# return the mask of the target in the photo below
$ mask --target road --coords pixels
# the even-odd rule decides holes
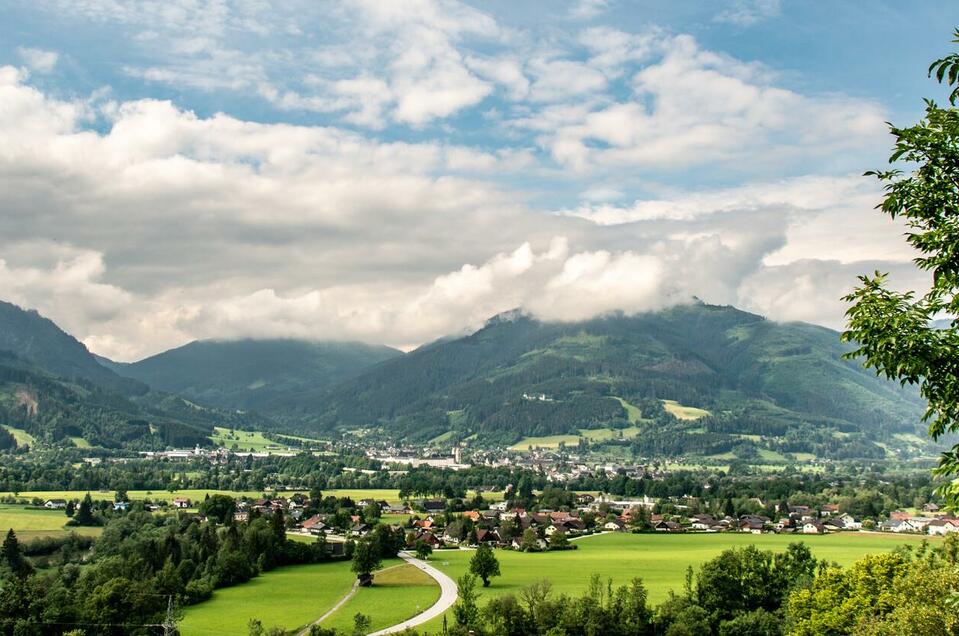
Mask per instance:
[[[423,612],[403,622],[373,633],[368,636],[383,636],[398,633],[410,628],[418,626],[444,614],[457,601],[457,586],[455,581],[445,574],[428,563],[415,558],[404,552],[398,555],[408,563],[420,569],[437,581],[441,589],[441,596],[435,604]]]

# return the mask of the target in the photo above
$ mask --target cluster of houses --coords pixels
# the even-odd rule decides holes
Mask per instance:
[[[341,514],[334,526],[333,515],[323,514],[304,515],[311,502],[301,493],[294,496],[238,500],[234,518],[238,522],[248,521],[253,511],[270,514],[280,510],[291,519],[298,530],[305,534],[362,537],[374,529],[360,513],[374,505],[383,514],[408,517],[408,538],[411,545],[420,540],[433,547],[486,543],[502,547],[519,548],[528,529],[535,531],[538,548],[545,549],[557,533],[570,537],[597,532],[651,531],[669,533],[692,532],[718,532],[823,534],[844,531],[859,531],[864,523],[849,513],[841,513],[837,504],[827,504],[819,508],[801,505],[790,505],[788,511],[779,511],[778,520],[759,514],[719,517],[709,514],[688,514],[686,505],[674,504],[677,515],[653,514],[657,501],[647,498],[617,501],[603,496],[597,498],[585,493],[577,496],[575,509],[571,511],[530,511],[520,508],[510,508],[505,501],[494,502],[487,510],[472,510],[461,513],[447,524],[447,502],[442,499],[419,500],[414,506],[371,499],[361,499],[347,521]],[[959,532],[959,518],[941,513],[937,504],[927,503],[918,515],[899,510],[892,512],[890,518],[874,527],[878,531],[940,535]],[[169,505],[178,509],[189,509],[197,505],[188,498],[175,496]],[[63,499],[49,499],[42,505],[49,509],[64,509],[68,503]],[[130,504],[123,501],[114,503],[114,509],[123,510]]]
[[[942,514],[937,504],[928,503],[923,506],[921,515],[914,515],[908,512],[899,510],[892,512],[889,519],[880,524],[879,529],[885,531],[900,533],[917,533],[942,536],[952,533],[959,532],[959,519],[949,515]]]

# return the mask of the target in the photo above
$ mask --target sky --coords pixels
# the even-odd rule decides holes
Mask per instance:
[[[924,96],[942,101],[946,91],[925,76],[928,63],[948,52],[959,9],[953,2],[733,0],[727,2],[591,0],[560,2],[417,0],[404,1],[9,0],[0,27],[0,298],[42,312],[99,354],[128,362],[201,338],[281,337],[376,342],[405,348],[477,328],[496,313],[518,308],[543,320],[575,321],[613,312],[648,312],[696,298],[749,310],[779,321],[800,320],[842,329],[843,301],[859,274],[885,270],[899,288],[924,289],[899,225],[874,210],[882,191],[863,171],[885,167],[891,144],[887,123],[912,124],[921,116]]]

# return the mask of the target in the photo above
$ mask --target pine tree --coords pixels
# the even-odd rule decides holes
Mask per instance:
[[[13,529],[10,528],[0,550],[3,558],[3,562],[9,567],[12,572],[18,576],[23,576],[30,573],[32,569],[23,556],[20,547],[19,542]]]
[[[85,526],[94,525],[94,520],[92,512],[92,508],[93,504],[92,499],[89,493],[87,493],[81,502],[74,518],[76,525]]]

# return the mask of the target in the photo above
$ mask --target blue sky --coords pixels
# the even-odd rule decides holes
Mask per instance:
[[[451,0],[249,3],[214,0],[10,2],[1,27],[0,141],[10,148],[0,162],[0,180],[13,202],[0,223],[0,296],[43,310],[100,352],[127,360],[198,337],[264,335],[366,340],[409,346],[480,324],[488,315],[519,306],[547,320],[575,320],[613,310],[644,311],[695,297],[740,306],[782,320],[799,319],[841,327],[840,297],[861,271],[881,268],[897,274],[903,286],[921,286],[896,227],[871,211],[879,191],[860,174],[883,163],[889,144],[884,122],[908,123],[921,116],[922,98],[945,94],[924,75],[929,62],[949,50],[959,7],[948,2],[616,1],[462,3]]]

